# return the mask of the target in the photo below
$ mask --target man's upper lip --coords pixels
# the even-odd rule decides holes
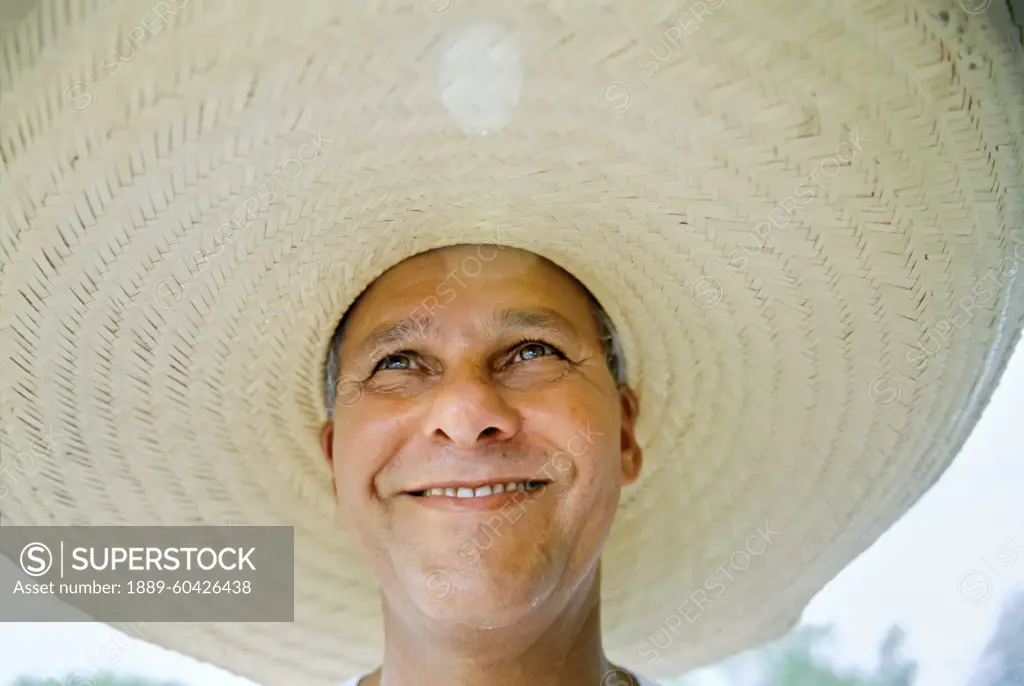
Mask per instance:
[[[530,476],[507,476],[483,479],[465,480],[440,480],[404,490],[405,493],[414,493],[428,490],[434,488],[475,488],[486,486],[506,485],[509,483],[524,483],[532,481],[536,481],[550,483],[551,479],[532,475]]]

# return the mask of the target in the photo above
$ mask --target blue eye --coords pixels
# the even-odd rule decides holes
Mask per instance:
[[[409,355],[402,353],[395,353],[383,357],[375,366],[373,371],[376,372],[382,370],[408,369],[411,368],[411,359]],[[407,362],[406,366],[391,366],[396,362],[401,362],[403,359]]]
[[[525,341],[516,347],[516,353],[515,358],[525,361],[551,355],[564,359],[564,355],[551,345],[537,341]]]

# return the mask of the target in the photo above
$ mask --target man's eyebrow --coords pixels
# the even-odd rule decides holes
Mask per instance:
[[[373,355],[375,351],[417,339],[440,339],[441,333],[436,319],[430,314],[421,316],[409,317],[387,324],[381,325],[370,333],[356,351],[355,355],[357,359]]]
[[[418,316],[405,318],[383,325],[372,331],[358,348],[355,354],[356,360],[371,355],[376,351],[416,340],[436,340],[443,337],[437,319],[431,314]],[[576,328],[565,316],[550,308],[500,308],[483,322],[482,329],[485,333],[496,334],[504,330],[515,329],[545,330],[555,333],[573,336],[578,335]]]
[[[494,315],[485,325],[485,331],[496,332],[509,329],[523,329],[546,330],[551,332],[573,336],[579,335],[577,330],[567,318],[555,310],[548,308],[503,308],[495,311]]]

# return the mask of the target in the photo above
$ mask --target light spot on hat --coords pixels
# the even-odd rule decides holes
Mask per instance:
[[[521,51],[516,38],[499,25],[492,22],[479,22],[459,30],[440,61],[439,82],[442,100],[450,113],[466,132],[484,135],[498,131],[509,122],[520,97],[523,77]]]

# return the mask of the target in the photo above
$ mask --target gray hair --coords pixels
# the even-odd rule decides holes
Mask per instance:
[[[585,289],[603,348],[606,362],[618,388],[625,387],[628,383],[623,350],[618,332],[610,317],[594,296]],[[338,389],[340,364],[340,351],[348,315],[356,308],[353,302],[337,326],[330,341],[325,365],[324,388],[328,417],[332,417]]]

